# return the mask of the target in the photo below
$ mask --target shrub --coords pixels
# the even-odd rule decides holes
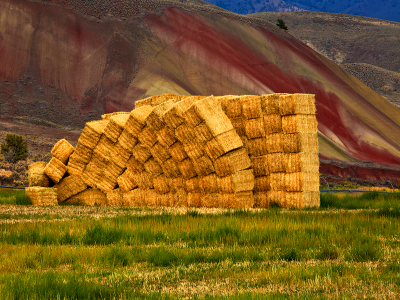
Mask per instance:
[[[282,29],[287,30],[288,30],[287,26],[286,26],[284,21],[281,19],[277,19],[277,23],[276,25]]]
[[[7,134],[4,144],[1,144],[1,152],[4,156],[9,162],[15,162],[17,161],[26,159],[28,155],[28,150],[27,143],[23,138],[22,136],[11,134]]]

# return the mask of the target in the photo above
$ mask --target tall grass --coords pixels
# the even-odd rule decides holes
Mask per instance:
[[[0,204],[24,205],[30,205],[32,204],[30,198],[25,195],[25,191],[23,190],[2,189],[0,189]]]
[[[384,208],[389,206],[393,206],[398,207],[400,204],[400,193],[379,193],[375,191],[373,192],[367,192],[360,195],[344,194],[340,195],[336,194],[321,194],[320,199],[321,204],[321,208],[328,208],[351,209],[379,209]]]

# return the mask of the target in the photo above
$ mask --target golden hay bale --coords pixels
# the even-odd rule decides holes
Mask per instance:
[[[138,185],[135,180],[135,174],[132,170],[128,169],[126,169],[117,179],[117,181],[118,185],[121,190],[121,191],[126,192],[138,187]]]
[[[82,144],[81,145],[91,149],[94,149],[100,139],[101,136],[105,128],[109,122],[108,120],[103,120],[101,121],[94,121],[86,123],[86,124],[78,141],[78,144]]]
[[[102,190],[89,188],[78,194],[73,196],[65,201],[64,203],[69,204],[78,204],[94,206],[95,205],[101,205],[103,206],[107,204],[107,198],[106,194],[101,191]]]
[[[270,186],[272,191],[285,191],[285,173],[270,173],[270,177],[269,175],[270,181]]]
[[[90,161],[93,154],[93,149],[88,147],[84,145],[78,141],[74,153],[71,155],[75,155],[78,156],[81,161],[86,164]]]
[[[234,128],[229,118],[223,113],[218,113],[220,114],[215,114],[208,118],[204,121],[213,136],[215,137],[226,132],[234,130]]]
[[[135,101],[135,109],[137,109],[143,106],[151,106],[152,98],[153,97],[150,97],[140,100]]]
[[[152,155],[157,161],[157,162],[161,164],[170,158],[171,158],[171,154],[169,153],[168,148],[162,145],[161,143],[157,142],[150,150],[150,151]]]
[[[35,186],[44,187],[48,187],[49,185],[49,178],[45,175],[44,170],[46,166],[46,162],[37,162],[30,165],[29,164],[28,171],[28,176],[29,186],[31,187]]]
[[[58,205],[57,196],[57,189],[55,188],[43,187],[29,187],[25,189],[25,195],[29,197],[32,203],[32,205]]]
[[[204,146],[195,141],[192,141],[187,144],[184,144],[184,149],[190,159],[195,160],[199,158],[205,154],[204,150]]]
[[[144,163],[144,167],[147,172],[155,176],[163,173],[163,171],[160,164],[152,157]]]
[[[212,160],[206,155],[204,155],[193,161],[193,165],[198,176],[203,177],[215,172],[215,171]]]
[[[110,113],[101,115],[102,120],[111,120],[109,119],[113,116],[120,115],[129,115],[129,112],[112,112],[114,113]]]
[[[59,160],[57,158],[53,157],[44,169],[44,173],[55,183],[57,183],[60,181],[67,171],[67,166],[66,166]]]
[[[183,124],[176,128],[175,131],[175,135],[178,140],[182,143],[184,144],[188,143],[192,141],[196,138],[195,132],[193,127],[188,125],[185,123],[183,123]]]
[[[190,207],[198,207],[198,208],[202,207],[202,194],[200,193],[188,193],[187,196],[187,206]]]
[[[135,182],[138,184],[139,189],[147,190],[148,189],[154,189],[154,178],[153,174],[146,172],[148,171],[142,171],[144,172],[136,173],[134,172],[133,174]]]
[[[221,207],[220,204],[220,202],[219,193],[209,193],[205,194],[202,194],[201,201],[201,207],[210,208],[217,208]]]
[[[317,127],[318,125],[317,120],[315,115],[288,115],[282,117],[282,130],[284,134],[295,133],[317,133]]]
[[[169,128],[174,130],[175,129],[183,123],[185,119],[184,120],[183,114],[192,104],[199,100],[206,97],[202,96],[190,96],[192,97],[187,97],[178,102],[171,108],[164,113],[163,117],[166,124]]]
[[[244,120],[244,124],[246,136],[250,139],[259,138],[265,137],[264,122],[263,118],[253,118],[255,119]]]
[[[264,127],[265,133],[266,135],[276,133],[281,133],[282,131],[282,118],[280,114],[272,114],[268,115],[264,115]]]
[[[116,180],[123,172],[125,168],[121,167],[117,164],[111,161],[109,161],[103,170],[104,177],[109,178],[107,179],[112,179]]]
[[[160,175],[156,177],[155,176],[153,183],[155,192],[159,194],[165,194],[170,192],[169,183],[169,182],[168,178],[164,175]]]
[[[254,197],[254,208],[267,208],[271,206],[271,204],[269,201],[269,199],[266,192],[255,192],[253,193]]]
[[[257,138],[255,139],[250,139],[247,144],[249,155],[253,157],[263,156],[267,154],[268,153],[267,148],[268,139],[264,138]]]
[[[153,190],[155,189],[148,189],[142,191],[144,202],[144,206],[151,207],[157,206],[159,201],[159,195]]]
[[[127,168],[130,169],[135,172],[140,172],[144,171],[144,165],[133,156],[127,161]]]
[[[131,156],[131,153],[123,148],[118,142],[115,145],[114,149],[110,153],[110,157],[111,157],[110,161],[111,161],[119,166],[121,167],[119,168],[125,168],[127,163],[127,162]]]
[[[214,173],[213,173],[201,178],[201,183],[200,181],[201,186],[201,190],[205,192],[204,193],[208,194],[209,193],[216,193],[219,191],[218,182],[218,178],[216,174]]]
[[[171,193],[166,193],[164,194],[157,194],[157,206],[170,207],[171,207],[174,205],[174,201],[173,197]]]
[[[153,107],[149,106],[142,106],[138,108],[137,108],[131,112],[128,119],[125,124],[125,129],[134,136],[136,137],[142,130],[146,123],[146,120],[149,114],[153,111]]]
[[[214,164],[215,172],[219,177],[223,177],[251,167],[251,162],[247,151],[245,148],[241,148],[230,152],[222,156],[215,160]]]
[[[287,134],[283,135],[283,149],[285,153],[296,153],[300,152],[313,153],[318,153],[318,134],[296,133],[294,134]]]
[[[188,207],[188,195],[186,191],[182,189],[181,189],[171,194],[170,202],[170,206],[173,207]]]
[[[157,138],[156,134],[152,131],[150,130],[148,126],[145,126],[142,130],[138,135],[138,139],[144,147],[150,148],[157,142]]]
[[[235,130],[231,130],[221,134],[215,137],[205,145],[204,149],[212,160],[216,160],[219,157],[233,150],[243,147],[243,142],[237,134]]]
[[[124,129],[126,123],[129,117],[128,113],[124,114],[119,114],[112,116],[109,118],[109,122],[105,128],[104,131],[104,135],[108,137],[111,141],[115,143]]]
[[[66,164],[70,155],[74,152],[74,148],[67,140],[63,139],[56,143],[51,151],[51,154],[58,159],[64,164]]]
[[[63,202],[74,195],[75,195],[83,191],[87,188],[87,186],[83,181],[81,177],[81,176],[72,175],[70,176],[65,178],[58,183],[54,186],[57,190],[57,197],[58,203],[62,203]]]
[[[194,114],[196,119],[197,117],[203,121],[204,121],[212,117],[217,114],[224,114],[219,97],[209,96],[195,102],[188,110],[195,110],[190,114]]]
[[[115,145],[116,144],[107,137],[108,136],[102,135],[97,145],[94,149],[93,153],[101,155],[105,157],[108,157],[110,153],[113,149]]]
[[[169,178],[175,178],[181,176],[182,176],[178,163],[172,158],[171,158],[167,160],[161,165],[161,169],[162,168],[164,174]]]
[[[128,131],[129,130],[124,129],[118,139],[118,143],[126,150],[130,153],[132,153],[132,150],[134,146],[138,143],[137,137],[136,137]]]
[[[194,177],[185,181],[185,189],[187,192],[194,193],[203,193],[201,182],[201,178],[197,177]]]
[[[237,118],[242,116],[242,104],[239,96],[226,96],[228,97],[219,98],[221,105],[222,109],[227,116],[231,119],[233,118]]]
[[[241,138],[246,136],[246,134],[245,125],[243,120],[240,116],[239,118],[234,118],[230,119],[231,122],[234,128],[237,133]]]
[[[319,160],[318,153],[307,153],[301,152],[299,153],[285,153],[285,164],[286,172],[289,173],[301,172],[310,173],[319,173]]]
[[[99,167],[99,165],[92,161],[86,166],[86,167],[82,175],[83,180],[88,186],[92,187],[96,187],[101,181],[104,175],[103,170],[103,166]]]
[[[226,208],[238,208],[245,209],[252,208],[254,205],[254,196],[252,191],[247,191],[245,192],[235,193],[223,194],[219,194],[219,202],[221,207]]]
[[[160,103],[157,105],[151,104],[154,108],[154,110],[150,114],[147,119],[146,122],[149,127],[152,131],[158,131],[165,127],[165,123],[163,119],[163,114],[164,116],[165,112],[172,108],[176,103],[180,101],[181,97],[177,97],[175,98],[171,98],[162,103]]]
[[[282,116],[286,115],[305,114],[303,115],[316,114],[315,99],[315,95],[307,94],[291,94],[289,95],[283,95],[279,96],[279,111]]]
[[[177,102],[190,96],[185,95],[169,94],[161,94],[163,95],[158,95],[150,97],[151,99],[151,105],[154,106],[158,106],[166,102],[171,102],[169,101]]]
[[[270,134],[266,136],[267,146],[267,152],[270,153],[278,153],[283,152],[283,134],[281,133],[277,133],[273,134]]]
[[[209,141],[213,138],[213,136],[211,132],[206,123],[203,122],[195,127],[194,130],[197,142],[201,143],[205,143]]]
[[[184,145],[180,142],[178,141],[172,145],[168,150],[172,157],[175,161],[180,162],[188,158],[188,156],[184,148]]]
[[[117,185],[117,179],[115,178],[110,178],[103,176],[100,180],[100,182],[96,183],[96,187],[100,189],[102,191],[106,193],[115,189]]]
[[[269,175],[268,156],[269,155],[264,155],[266,156],[252,157],[251,156],[251,160],[252,168],[254,172],[254,176],[257,177],[261,176],[265,176]]]
[[[319,191],[315,191],[313,192],[289,192],[285,193],[286,199],[285,198],[285,203],[286,207],[304,208],[307,207],[319,207],[320,205],[320,195]]]
[[[183,189],[185,189],[185,184],[186,180],[182,177],[177,177],[175,178],[168,178],[168,184],[171,192],[173,192],[173,193]]]
[[[276,93],[274,94],[262,95],[261,98],[261,104],[264,116],[268,115],[279,114],[280,114],[279,107],[279,97],[283,95],[287,95],[288,94],[280,93]]]
[[[198,175],[197,174],[194,166],[192,160],[191,160],[188,158],[181,161],[178,163],[179,169],[184,179],[189,179],[194,177]]]
[[[309,191],[319,191],[319,173],[310,173],[299,172],[295,173],[287,173],[285,177],[285,183],[286,191],[292,192]]]
[[[166,127],[165,127],[160,130],[156,132],[157,139],[160,144],[167,148],[173,145],[177,140],[174,133],[170,128]]]
[[[282,153],[272,153],[267,155],[269,172],[272,173],[282,173],[286,172],[285,155]]]
[[[242,109],[244,119],[248,119],[261,118],[263,117],[263,114],[261,106],[261,97],[259,96],[254,96],[250,97],[241,97]]]
[[[139,162],[143,164],[151,157],[151,153],[149,149],[145,147],[140,144],[137,144],[133,149],[133,155]]]
[[[122,205],[123,199],[123,194],[121,190],[120,189],[116,189],[107,193],[107,205],[110,206],[118,206]]]
[[[271,190],[272,185],[270,176],[263,176],[259,177],[256,177],[254,180],[254,192],[256,193],[263,192],[267,192]],[[272,174],[271,175],[272,177]]]
[[[219,193],[234,193],[246,191],[252,191],[254,187],[255,181],[254,177],[253,170],[249,169],[250,170],[242,170],[235,173],[231,175],[224,177],[218,178],[217,182],[218,186]]]
[[[287,207],[286,204],[286,192],[284,191],[276,191],[272,190],[267,193],[268,202],[271,205],[269,206],[276,205],[280,207]]]
[[[142,202],[143,204],[142,195],[140,189],[135,189],[127,192],[123,192],[122,197],[122,205],[125,206],[129,206],[136,207],[141,205]]]

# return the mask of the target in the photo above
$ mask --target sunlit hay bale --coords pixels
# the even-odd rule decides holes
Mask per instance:
[[[300,152],[313,153],[318,153],[318,134],[298,133],[293,134],[287,134],[283,135],[283,149],[285,153],[296,153]]]
[[[76,145],[74,153],[72,155],[78,156],[81,161],[86,164],[90,161],[93,154],[93,149],[88,147],[84,145],[78,141],[77,145]]]
[[[219,178],[217,182],[218,186],[218,192],[223,193],[234,193],[246,191],[252,191],[254,187],[255,181],[253,170],[249,169],[250,170],[242,170],[235,173],[234,174]]]
[[[136,173],[144,171],[144,165],[133,156],[132,157],[131,156],[127,162],[126,168],[130,169]]]
[[[110,139],[111,141],[115,143],[118,139],[125,127],[125,125],[129,117],[128,113],[124,114],[119,114],[112,116],[109,118],[109,122],[105,128],[104,131],[104,135]]]
[[[270,176],[262,176],[260,177],[255,177],[254,182],[254,192],[257,193],[261,192],[265,192],[265,193],[271,190],[271,180]],[[272,177],[272,174],[271,175]]]
[[[46,166],[46,162],[37,162],[30,165],[29,164],[28,171],[28,176],[29,186],[31,187],[35,186],[44,187],[48,187],[49,185],[49,179],[46,174],[45,176],[44,170]]]
[[[99,165],[92,161],[91,161],[86,167],[82,175],[82,178],[85,183],[89,186],[94,188],[95,187],[100,183],[104,175],[103,171],[103,167],[99,168]]]
[[[318,153],[307,153],[302,152],[298,153],[285,153],[285,167],[287,173],[304,172],[309,173],[319,173],[319,160]]]
[[[202,194],[200,193],[188,193],[187,196],[187,206],[190,207],[195,207],[199,208],[202,207]]]
[[[238,118],[234,118],[230,119],[231,122],[235,130],[241,139],[243,139],[243,137],[246,137],[246,133],[244,120],[240,117]]]
[[[186,95],[166,94],[161,94],[163,95],[159,95],[151,96],[147,98],[142,100],[136,101],[135,105],[135,109],[136,108],[146,105],[157,106],[165,102],[172,100],[176,100],[178,101],[187,97],[191,97]]]
[[[205,194],[212,193],[216,193],[219,191],[218,182],[218,178],[216,174],[217,173],[213,173],[201,178],[201,183],[200,181],[201,186],[201,190],[203,190]]]
[[[317,133],[317,127],[318,125],[317,120],[315,115],[288,115],[282,117],[282,130],[284,134],[297,133]]]
[[[47,175],[54,183],[58,183],[63,177],[67,171],[67,166],[62,163],[61,161],[54,157],[53,157],[43,170],[46,176]]]
[[[299,172],[295,173],[287,173],[285,177],[285,183],[286,191],[290,192],[311,191],[319,191],[319,173],[310,173]]]
[[[213,137],[212,133],[211,132],[206,123],[203,122],[195,127],[194,130],[197,142],[202,143],[206,143],[212,139]]]
[[[154,189],[149,189],[145,190],[142,190],[143,197],[144,201],[144,206],[149,207],[153,207],[158,206],[159,202],[159,196],[155,191]]]
[[[181,176],[182,176],[182,174],[181,172],[178,164],[174,159],[170,158],[171,159],[166,160],[161,166],[162,169],[164,174],[169,178],[175,178]]]
[[[150,148],[157,142],[157,138],[156,134],[152,131],[150,129],[148,126],[145,126],[142,130],[138,135],[138,139],[142,145],[148,148]]]
[[[110,140],[107,136],[103,135],[102,135],[98,143],[94,149],[93,153],[101,155],[105,157],[109,157],[110,152],[113,151],[115,144],[114,142]]]
[[[54,205],[58,205],[57,196],[57,189],[55,188],[43,187],[29,187],[25,189],[25,195],[29,197],[32,203],[32,205],[43,205],[47,206]]]
[[[264,122],[264,126],[265,134],[267,135],[275,133],[281,133],[282,131],[282,118],[280,114],[272,114],[270,115],[264,115],[264,119],[263,117]]]
[[[273,94],[261,95],[261,105],[264,116],[269,115],[280,115],[279,106],[279,97],[283,95],[288,95],[284,93],[277,93]]]
[[[174,133],[170,128],[166,127],[165,127],[160,130],[156,132],[157,139],[160,144],[167,148],[173,145],[177,140]]]
[[[135,101],[135,109],[137,109],[143,106],[151,106],[152,98],[153,97],[150,97],[140,100]]]
[[[185,123],[183,123],[183,124],[176,128],[175,131],[175,135],[176,137],[181,143],[186,144],[192,141],[196,138],[195,132],[193,127],[188,125]]]
[[[249,153],[250,156],[253,157],[263,156],[267,154],[268,153],[267,148],[267,143],[268,141],[265,137],[263,138],[249,139],[247,145]]]
[[[139,173],[133,172],[134,179],[140,189],[146,190],[149,189],[154,189],[154,175],[151,174],[146,171],[143,171]]]
[[[83,181],[81,177],[81,176],[72,175],[63,179],[58,183],[54,186],[57,190],[57,199],[59,204],[60,204],[69,198],[83,191],[87,188],[87,186]]]
[[[114,113],[110,113],[101,115],[102,120],[111,120],[109,119],[113,116],[122,115],[129,115],[129,112],[112,112]]]
[[[94,149],[97,144],[99,141],[101,136],[104,131],[105,128],[109,122],[108,120],[102,120],[100,121],[94,121],[86,123],[86,124],[78,141],[78,145],[81,144],[81,145],[91,149]]]
[[[281,133],[277,133],[273,134],[270,134],[266,136],[267,146],[267,152],[270,153],[278,153],[283,152],[283,134]]]
[[[234,129],[229,131],[228,131],[219,135],[215,137],[206,144],[205,148],[204,148],[208,155],[212,160],[215,160],[219,157],[233,150],[243,147],[243,143],[242,141]]]
[[[187,191],[189,193],[203,193],[201,182],[201,178],[197,177],[194,177],[185,181],[185,191]]]
[[[284,191],[278,191],[272,190],[267,193],[267,200],[269,204],[269,206],[276,205],[280,207],[287,207],[286,202],[286,194],[288,194]]]
[[[137,144],[133,149],[132,153],[136,160],[143,164],[151,157],[151,153],[149,149],[145,147],[140,144]]]
[[[270,181],[270,186],[272,191],[285,191],[285,177],[286,173],[270,173],[269,179]]]
[[[191,160],[188,158],[178,163],[179,169],[184,179],[189,179],[194,177],[198,175],[197,174],[194,166],[192,160]]]
[[[212,160],[206,155],[204,155],[195,160],[192,160],[193,164],[193,165],[198,176],[203,177],[215,172],[214,166]]]
[[[221,114],[216,114],[212,115],[206,119],[204,121],[213,136],[216,137],[224,133],[231,131],[235,131],[233,126],[231,122],[227,116],[223,113],[219,113]]]
[[[251,162],[247,150],[243,148],[241,148],[230,152],[222,156],[215,160],[214,164],[215,172],[219,177],[223,177],[238,172],[238,171],[247,169],[251,167]]]
[[[106,193],[107,193],[110,191],[115,189],[117,185],[117,178],[110,178],[103,176],[100,180],[100,181],[96,183],[96,187],[100,189],[102,191]]]
[[[123,201],[123,193],[120,189],[116,189],[107,193],[107,205],[110,206],[121,206]]]
[[[245,119],[263,118],[263,114],[261,106],[261,97],[259,96],[254,96],[250,97],[243,97],[241,98],[243,117]]]
[[[221,104],[222,109],[229,119],[242,117],[242,104],[240,100],[240,96],[228,96],[224,97],[218,97]]]
[[[269,175],[268,156],[269,155],[264,155],[266,156],[252,157],[251,158],[251,162],[252,168],[254,172],[254,176],[257,177],[261,176],[265,176]]]
[[[184,148],[184,145],[180,142],[178,141],[172,145],[168,150],[172,157],[176,162],[180,162],[188,158],[188,156]]]
[[[122,204],[120,205],[124,206],[135,207],[140,206],[140,203],[144,202],[142,201],[141,200],[141,192],[139,189],[135,189],[126,192],[122,192]]]
[[[127,162],[131,156],[131,153],[123,148],[118,142],[115,145],[114,149],[110,153],[110,161],[111,161],[116,164],[122,168],[125,168],[127,163]]]
[[[152,131],[156,132],[160,130],[166,126],[166,125],[163,119],[165,112],[172,108],[174,105],[182,99],[186,97],[187,96],[184,97],[176,97],[168,99],[169,100],[165,99],[165,102],[160,103],[157,105],[153,104],[151,105],[155,108],[152,112],[148,117],[146,121],[147,124]]]
[[[287,115],[303,114],[307,115],[316,113],[315,100],[315,95],[309,94],[290,94],[284,95],[279,96],[279,111],[282,116]]]
[[[184,144],[184,148],[186,153],[187,153],[188,157],[194,160],[198,159],[205,154],[204,150],[204,146],[195,141],[192,141],[187,144]]]
[[[256,118],[254,119],[244,120],[245,131],[247,138],[252,139],[265,137],[264,123],[263,118]]]
[[[182,114],[185,111],[195,102],[206,97],[202,96],[191,96],[186,98],[185,98],[178,102],[171,108],[164,113],[163,117],[166,124],[170,129],[174,130],[184,122],[185,120]]]
[[[226,194],[220,194],[219,198],[219,202],[222,207],[225,208],[239,208],[244,209],[253,208],[254,204],[254,196],[252,191],[247,191],[243,192]]]
[[[125,124],[125,129],[135,137],[141,132],[143,128],[146,124],[146,119],[151,112],[153,111],[153,107],[149,106],[142,106],[140,107],[135,109],[131,111],[131,112],[128,119]]]
[[[163,171],[161,165],[152,157],[144,163],[144,167],[146,171],[154,176],[156,176],[163,173]]]
[[[181,189],[180,189],[171,194],[170,203],[169,203],[171,207],[188,207],[188,194],[185,190]]]
[[[315,191],[311,192],[286,192],[285,194],[286,198],[285,200],[285,204],[287,208],[293,207],[296,208],[315,207],[319,207],[320,205],[320,192],[318,191]]]
[[[203,193],[201,199],[201,207],[210,208],[217,208],[221,207],[220,204],[220,202],[219,193]]]
[[[138,185],[135,180],[135,174],[132,170],[128,169],[126,169],[117,179],[117,181],[118,185],[121,190],[121,191],[126,192],[138,187]]]
[[[153,184],[154,186],[154,190],[159,194],[165,194],[170,192],[169,183],[169,182],[168,178],[164,175],[163,174],[154,178]]]
[[[185,189],[185,184],[186,180],[182,177],[178,177],[174,178],[168,178],[168,184],[171,192],[174,193],[180,190]]]
[[[124,129],[118,139],[118,143],[127,151],[132,154],[132,150],[134,146],[138,143],[137,137],[136,137],[132,134],[126,129]]]
[[[272,153],[267,155],[269,172],[272,173],[285,173],[286,171],[285,157],[284,153]]]
[[[193,127],[195,127],[200,124],[207,119],[211,119],[214,115],[222,115],[222,114],[226,116],[223,112],[221,107],[220,102],[217,98],[213,96],[209,96],[195,102],[189,107],[184,111],[183,110],[182,115],[186,121],[187,124]],[[210,130],[214,126],[209,126]]]
[[[166,207],[172,207],[174,203],[173,195],[170,193],[158,194],[157,192],[157,206]]]
[[[68,161],[67,169],[67,173],[70,175],[82,175],[85,169],[86,165],[86,163],[81,160],[80,156],[76,155],[78,154],[73,153],[70,157]]]
[[[162,145],[161,143],[157,142],[150,150],[150,151],[152,155],[156,160],[157,162],[161,164],[170,158],[171,158],[171,154],[169,153],[168,148]]]
[[[58,159],[64,164],[67,164],[67,162],[70,156],[74,151],[74,148],[67,140],[63,139],[56,143],[51,151],[51,154]]]
[[[100,190],[95,188],[88,188],[82,192],[67,199],[64,203],[69,204],[77,204],[93,206],[96,205],[103,205],[101,206],[107,205],[107,195]]]

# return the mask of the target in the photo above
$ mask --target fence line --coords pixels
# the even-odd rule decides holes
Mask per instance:
[[[26,187],[16,187],[4,186],[0,186],[0,188],[4,188],[15,189],[26,189]]]

